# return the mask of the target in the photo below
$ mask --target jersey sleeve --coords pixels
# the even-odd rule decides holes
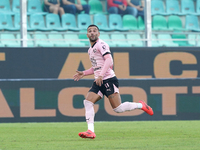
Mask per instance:
[[[103,56],[105,56],[107,54],[111,54],[109,45],[107,43],[103,42],[102,41],[99,45],[99,48],[98,48],[100,52],[102,55]]]

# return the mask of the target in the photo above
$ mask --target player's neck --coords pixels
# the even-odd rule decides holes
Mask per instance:
[[[97,39],[96,41],[92,42],[90,41],[91,48],[98,40],[99,39]]]

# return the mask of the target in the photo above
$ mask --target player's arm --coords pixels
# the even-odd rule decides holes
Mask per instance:
[[[105,55],[104,54],[104,58],[105,60],[104,65],[101,71],[99,76],[95,81],[97,85],[101,86],[103,83],[103,78],[108,69],[113,66],[113,61],[112,57],[110,53],[109,53]]]
[[[89,75],[94,74],[94,71],[92,67],[90,69],[83,71],[76,71],[76,73],[73,77],[74,81],[78,81],[85,76]]]

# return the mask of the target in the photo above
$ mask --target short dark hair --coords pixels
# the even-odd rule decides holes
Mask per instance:
[[[92,24],[88,26],[87,31],[89,27],[97,27],[98,31],[99,31],[99,30],[98,26],[97,26],[93,24]]]

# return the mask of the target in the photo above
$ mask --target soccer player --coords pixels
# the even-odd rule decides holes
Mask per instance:
[[[147,105],[143,100],[139,101],[139,103],[131,102],[127,102],[121,103],[121,98],[119,92],[119,88],[118,80],[112,68],[113,64],[113,61],[110,50],[109,45],[99,38],[100,34],[99,29],[96,25],[90,25],[87,29],[87,37],[89,38],[91,46],[88,51],[92,66],[90,69],[83,71],[76,71],[76,73],[73,77],[75,82],[76,81],[77,81],[85,76],[89,75],[94,74],[95,78],[95,79],[91,88],[87,94],[85,101],[84,99],[85,115],[88,126],[88,130],[85,132],[81,132],[80,131],[79,136],[83,138],[89,138],[94,139],[96,136],[94,130],[94,118],[95,114],[93,106],[97,101],[101,99],[104,95],[107,96],[113,109],[116,113],[121,113],[126,111],[130,111],[136,109],[140,109],[144,111],[149,115],[153,115],[153,111],[151,107]]]

